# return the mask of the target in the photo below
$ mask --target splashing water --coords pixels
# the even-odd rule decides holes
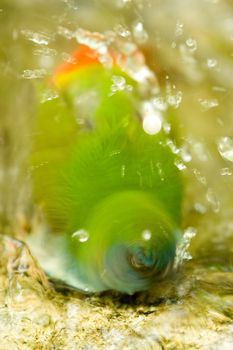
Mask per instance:
[[[231,162],[233,162],[233,138],[225,136],[226,137],[221,137],[218,142],[218,150],[221,156],[225,159]]]
[[[26,220],[21,218],[22,227],[15,229],[15,221],[29,195],[27,191],[18,192],[26,178],[18,175],[29,148],[27,142],[33,111],[32,83],[50,76],[53,67],[62,59],[66,61],[70,59],[69,54],[78,43],[86,42],[98,49],[104,65],[111,67],[112,61],[108,54],[109,49],[120,52],[117,58],[119,65],[141,84],[140,94],[144,102],[152,105],[150,115],[145,121],[146,129],[153,132],[159,126],[159,118],[165,131],[175,139],[169,146],[182,160],[186,185],[184,212],[184,235],[177,249],[175,263],[178,272],[172,280],[162,281],[146,294],[125,298],[113,296],[84,296],[56,282],[51,285],[23,243],[8,237],[1,238],[1,330],[1,349],[36,349],[43,348],[70,349],[75,348],[144,349],[215,349],[228,350],[233,348],[232,329],[232,296],[233,292],[232,265],[232,164],[233,160],[232,125],[232,47],[231,2],[226,0],[160,2],[123,0],[77,1],[72,0],[58,1],[54,7],[47,3],[14,0],[10,7],[3,0],[0,11],[1,42],[2,52],[0,60],[1,84],[0,161],[1,165],[0,182],[1,195],[0,218],[4,232],[15,233],[19,237],[24,237],[22,231],[30,228]],[[58,98],[56,93],[49,89],[41,95],[41,102]],[[114,91],[130,88],[119,78],[112,83]],[[148,69],[142,56],[137,54],[137,42],[150,62]],[[119,171],[122,177],[127,178],[127,167],[123,164]],[[150,233],[145,227],[141,239],[150,240]],[[76,28],[80,26],[103,33],[94,35],[86,30]],[[161,164],[151,165],[161,170]],[[78,231],[77,240],[84,236]],[[127,61],[121,59],[126,53]]]
[[[89,238],[89,234],[86,230],[82,229],[81,229],[77,231],[72,234],[72,238],[77,239],[82,243],[83,243],[87,242]]]
[[[183,236],[181,240],[181,241],[177,247],[176,252],[176,256],[174,264],[174,266],[176,269],[180,267],[183,263],[184,261],[191,260],[192,258],[191,254],[189,253],[189,249],[192,239],[196,236],[197,232],[196,228],[192,227],[188,227],[188,228],[184,230]]]

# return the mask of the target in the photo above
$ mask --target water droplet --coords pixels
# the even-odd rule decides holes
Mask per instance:
[[[181,36],[183,33],[183,25],[184,27],[183,23],[182,23],[179,21],[177,21],[175,29],[175,35],[177,36]]]
[[[122,165],[121,170],[121,176],[122,178],[125,177],[125,170],[126,166],[124,165]]]
[[[41,101],[39,102],[44,103],[47,101],[53,100],[54,99],[60,96],[58,94],[56,91],[52,90],[47,89],[49,90],[45,90],[42,95],[41,100]]]
[[[161,181],[164,181],[165,177],[164,176],[164,172],[160,162],[158,162],[157,164],[156,162],[156,166],[158,170],[158,171]]]
[[[167,104],[164,98],[162,97],[156,97],[152,99],[153,106],[157,109],[161,111],[165,111],[167,108]]]
[[[114,28],[114,29],[117,33],[119,35],[123,37],[124,38],[126,38],[130,36],[131,34],[131,33],[127,28],[120,24],[117,24]]]
[[[182,264],[184,260],[188,260],[192,259],[192,257],[188,250],[190,246],[191,240],[196,236],[197,232],[197,230],[193,227],[187,227],[189,228],[185,229],[183,236],[179,244],[177,245],[175,262],[174,263],[174,267],[177,268]]]
[[[181,171],[186,169],[187,168],[185,164],[181,161],[178,159],[176,159],[174,163],[177,168]]]
[[[45,69],[39,69],[31,70],[27,69],[29,70],[24,70],[22,74],[21,75],[22,78],[27,79],[36,79],[43,78],[47,73]]]
[[[34,32],[30,30],[21,30],[21,33],[29,40],[35,43],[35,44],[42,45],[48,45],[51,40],[52,39],[50,35],[44,33],[40,33]]]
[[[46,47],[42,47],[35,49],[33,52],[34,55],[43,56],[55,56],[57,55],[57,51],[54,49],[53,49]]]
[[[207,210],[206,208],[202,203],[196,202],[194,205],[194,207],[195,211],[201,214],[205,214]]]
[[[194,142],[193,145],[193,152],[195,153],[199,160],[204,162],[208,161],[207,151],[206,150],[205,145],[201,142]]]
[[[149,241],[151,239],[152,235],[151,231],[149,230],[144,230],[142,233],[142,239],[146,241]]]
[[[134,37],[138,42],[143,43],[148,40],[148,35],[145,29],[144,30],[144,26],[142,22],[136,22],[133,26],[133,33]]]
[[[183,161],[187,163],[191,161],[192,159],[192,157],[190,153],[187,149],[187,147],[183,146],[180,150],[180,155]]]
[[[216,67],[218,63],[217,59],[213,58],[208,58],[207,61],[207,67],[210,69],[212,69]]]
[[[72,234],[72,238],[78,238],[78,240],[82,243],[87,242],[89,238],[89,234],[85,229],[81,229],[77,231]]]
[[[12,32],[12,36],[13,40],[17,40],[18,38],[18,32],[15,28]],[[1,13],[1,9],[0,11]]]
[[[42,67],[46,69],[46,68],[48,69],[52,67],[53,67],[54,62],[53,57],[52,57],[48,55],[44,56],[39,57],[39,61],[38,59],[40,67]]]
[[[179,91],[175,94],[171,94],[167,96],[167,101],[169,105],[175,107],[173,108],[178,108],[182,100],[182,97],[183,95],[181,91]]]
[[[106,43],[107,45],[107,40],[105,36],[103,34],[95,32],[90,32],[90,31],[79,28],[79,30],[78,28],[74,34],[74,38],[75,37],[78,43],[83,44],[88,46],[92,49],[97,51],[98,53],[102,54],[106,54],[107,52],[107,48]]]
[[[173,41],[171,45],[171,48],[175,49],[177,45],[175,41]]]
[[[222,92],[220,93],[225,93],[227,91],[224,87],[220,86],[213,86],[212,89],[213,91]]]
[[[116,3],[117,7],[123,8],[124,7],[132,1],[133,0],[116,0]]]
[[[61,55],[63,60],[68,63],[75,64],[77,63],[74,57],[71,57],[73,56],[65,52],[61,52],[63,53]]]
[[[197,180],[204,185],[208,184],[207,183],[207,182],[206,178],[202,175],[201,176],[201,172],[197,169],[193,169],[193,172]]]
[[[140,83],[145,84],[149,81],[154,81],[155,79],[155,77],[153,73],[149,69],[147,66],[143,65],[139,66],[140,65],[133,67],[134,66],[130,67],[132,68],[128,67],[130,76],[135,80]]]
[[[220,207],[220,202],[213,190],[210,187],[207,192],[206,197],[207,201],[211,204],[212,210],[217,213],[218,211],[219,213]]]
[[[171,125],[170,124],[165,122],[164,124],[163,122],[163,129],[166,134],[169,134],[171,131]]]
[[[141,111],[143,119],[143,129],[146,133],[150,135],[154,135],[158,133],[161,130],[162,124],[161,116],[159,112],[155,110],[152,104],[153,103],[151,103],[147,101],[142,104]]]
[[[70,30],[67,28],[60,26],[57,29],[57,33],[61,36],[65,37],[66,39],[70,40],[74,37],[74,33]]]
[[[232,175],[232,171],[228,168],[227,167],[225,168],[220,169],[220,174],[223,176],[231,176]]]
[[[171,150],[174,154],[179,154],[180,151],[179,148],[177,148],[176,144],[170,139],[169,138],[166,142],[166,144]]]
[[[233,162],[233,137],[229,137],[225,136],[220,138],[218,144],[218,150],[221,156],[225,159],[229,161]]]
[[[111,156],[119,155],[121,152],[121,151],[116,149],[117,150],[115,150],[110,153],[110,157]]]
[[[63,2],[67,4],[67,6],[73,10],[77,10],[78,8],[78,7],[75,0],[63,0]]]
[[[201,106],[202,106],[202,110],[204,111],[208,111],[208,110],[216,107],[220,104],[219,103],[217,99],[200,99],[198,100]]]
[[[197,43],[195,39],[191,38],[190,38],[186,40],[186,44],[190,51],[192,52],[196,51],[197,47]]]
[[[177,91],[176,86],[171,84],[168,77],[166,84],[166,97],[167,103],[171,106],[177,109],[182,101],[182,97],[183,97],[182,91]]]
[[[112,77],[112,81],[113,83],[111,87],[111,91],[114,93],[118,91],[123,91],[126,87],[126,82],[125,78],[119,75],[115,75],[113,76]]]

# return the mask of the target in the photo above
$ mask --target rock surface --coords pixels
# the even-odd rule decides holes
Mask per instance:
[[[35,349],[57,350],[86,349],[212,349],[233,349],[233,272],[221,272],[205,267],[198,263],[189,262],[169,280],[162,282],[147,293],[138,294],[133,296],[117,295],[112,293],[90,296],[82,294],[56,282],[49,281],[39,267],[25,244],[6,236],[1,236],[0,242],[1,252],[1,269],[0,324],[1,350],[10,349],[30,350]]]

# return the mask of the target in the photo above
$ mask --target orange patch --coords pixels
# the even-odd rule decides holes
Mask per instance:
[[[72,55],[72,57],[71,62],[67,62],[63,64],[60,65],[55,71],[55,76],[60,74],[69,73],[82,67],[87,65],[99,63],[99,53],[91,49],[87,46],[81,45]]]
[[[75,50],[71,56],[71,62],[66,62],[58,66],[54,73],[52,80],[58,88],[59,87],[63,86],[72,79],[72,73],[87,66],[95,65],[99,65],[103,63],[101,63],[101,55],[96,51],[85,45],[80,45],[77,50]],[[113,52],[108,52],[109,58],[111,58],[113,65],[119,65],[121,68],[125,66],[126,62],[126,58],[124,54]],[[141,55],[141,53],[138,49],[134,51],[134,55]]]

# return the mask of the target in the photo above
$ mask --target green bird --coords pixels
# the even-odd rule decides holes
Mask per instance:
[[[32,149],[31,164],[32,191],[34,199],[42,208],[49,228],[48,237],[59,237],[60,248],[53,246],[58,259],[61,259],[65,272],[61,278],[69,284],[84,291],[95,292],[114,290],[129,294],[148,289],[154,283],[166,275],[173,265],[177,242],[180,236],[182,191],[182,181],[180,172],[175,165],[175,156],[167,144],[167,135],[162,131],[159,118],[146,109],[146,117],[141,116],[142,106],[146,107],[140,95],[140,84],[118,64],[114,53],[109,53],[112,63],[109,67],[101,63],[100,53],[82,44],[73,55],[73,62],[60,66],[55,73],[54,78],[55,85],[59,93],[57,97],[39,104]],[[61,276],[60,272],[53,277]]]

